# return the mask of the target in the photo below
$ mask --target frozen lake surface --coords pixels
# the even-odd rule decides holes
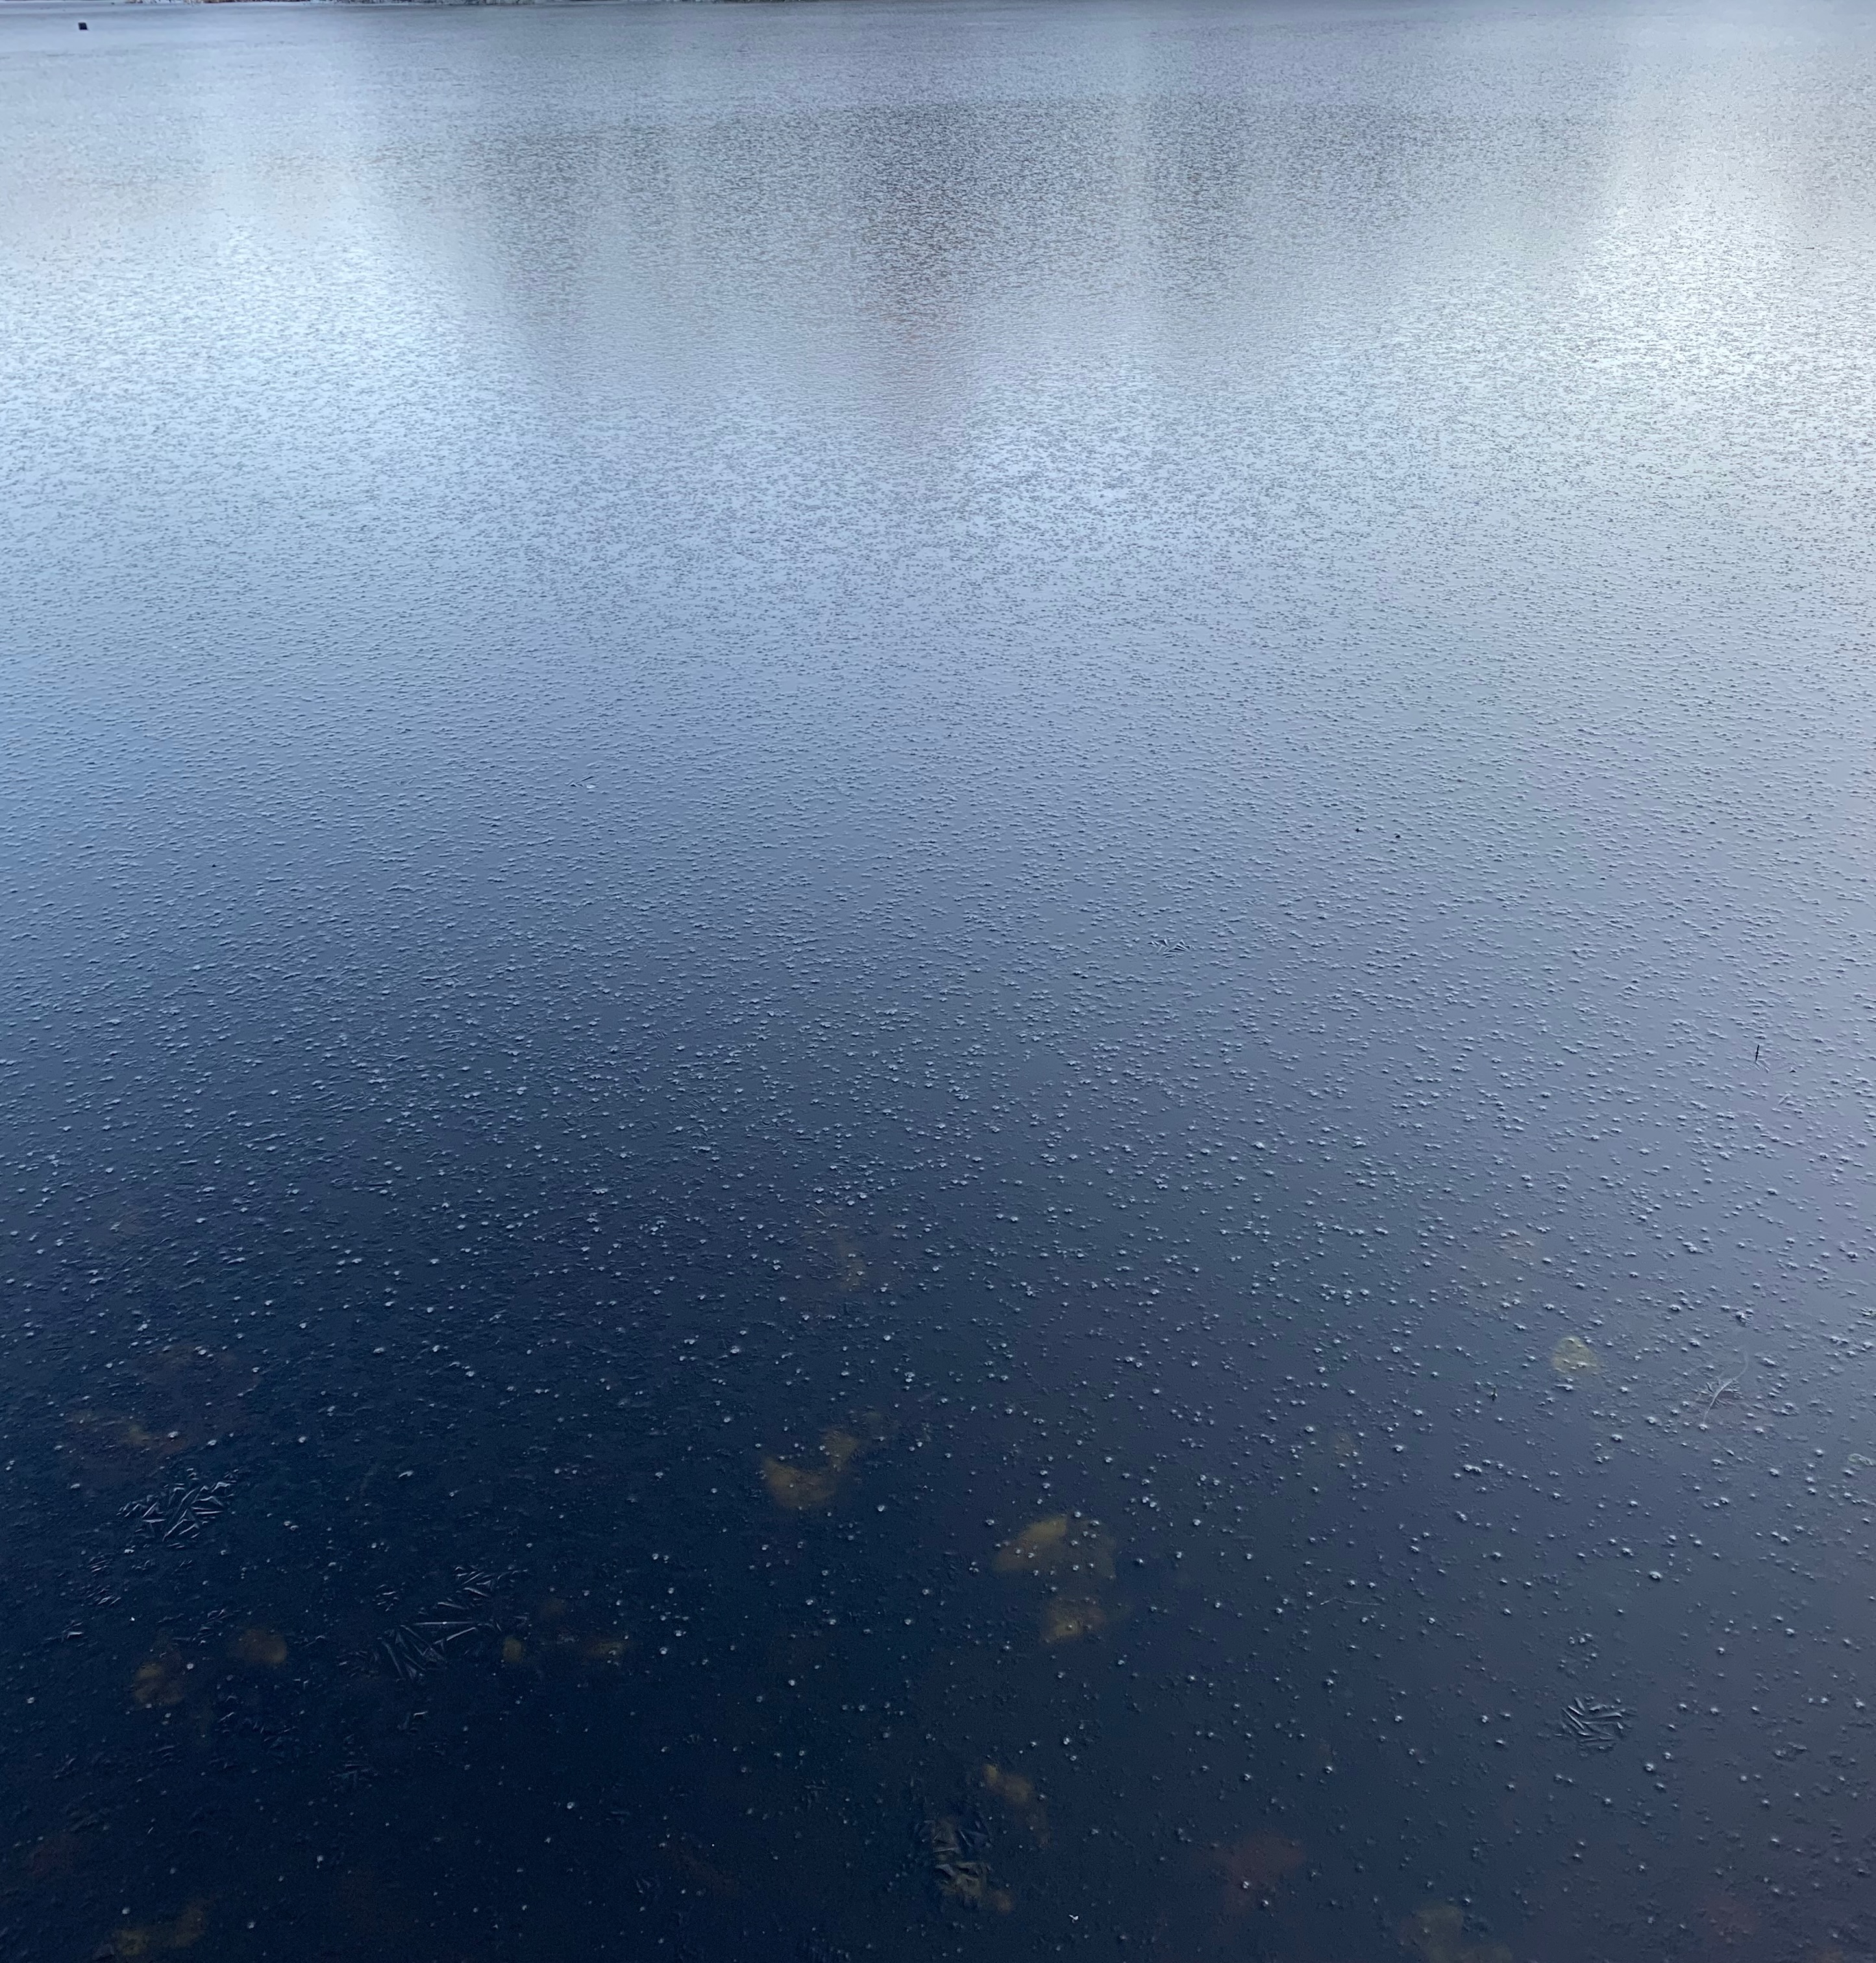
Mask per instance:
[[[192,1952],[205,1963],[843,1963],[1084,1956],[1171,1963],[1862,1963],[1876,1956],[1876,1244],[1871,1238],[1876,26],[1851,5],[904,4],[821,6],[0,10],[0,1566],[6,1619],[0,1950],[48,1961]]]

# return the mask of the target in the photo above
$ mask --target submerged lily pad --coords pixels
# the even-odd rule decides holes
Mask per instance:
[[[1568,1379],[1599,1373],[1602,1369],[1601,1361],[1586,1342],[1573,1334],[1561,1338],[1551,1350],[1550,1359],[1552,1369],[1560,1375]]]
[[[1260,1905],[1269,1894],[1302,1866],[1306,1852],[1300,1842],[1269,1830],[1258,1830],[1212,1852],[1207,1863],[1221,1875],[1224,1889],[1223,1912],[1231,1917]]]
[[[1090,1635],[1108,1626],[1115,1616],[1098,1598],[1091,1595],[1055,1594],[1045,1603],[1042,1616],[1042,1639],[1045,1645],[1053,1646]]]
[[[149,1659],[139,1667],[132,1680],[130,1693],[134,1702],[146,1708],[168,1708],[182,1702],[187,1686],[185,1661],[179,1652],[171,1649]]]
[[[207,1927],[207,1903],[202,1899],[192,1900],[171,1920],[120,1927],[98,1953],[101,1956],[125,1960],[188,1949],[200,1940]]]
[[[821,1439],[821,1465],[796,1465],[766,1453],[761,1459],[761,1478],[771,1497],[785,1510],[797,1511],[820,1510],[832,1504],[840,1494],[853,1463],[867,1448],[869,1440],[856,1432],[836,1427],[824,1430]]]
[[[1102,1580],[1112,1580],[1116,1541],[1095,1521],[1063,1513],[1038,1519],[999,1548],[993,1560],[994,1571],[1003,1575],[1084,1576]]]
[[[1404,1920],[1397,1930],[1401,1942],[1420,1956],[1423,1963],[1512,1963],[1512,1952],[1503,1944],[1466,1941],[1464,1911],[1456,1903],[1428,1903]]]
[[[1029,1777],[994,1763],[984,1763],[980,1774],[985,1789],[997,1798],[1041,1846],[1048,1845],[1049,1835],[1046,1807]]]
[[[805,1223],[787,1267],[790,1297],[809,1313],[834,1317],[850,1312],[860,1299],[892,1286],[891,1263],[882,1237],[872,1225],[854,1212],[840,1209],[822,1213]]]
[[[245,1628],[231,1644],[231,1653],[238,1661],[257,1668],[277,1669],[283,1666],[288,1655],[288,1645],[278,1632],[264,1625],[255,1625]]]

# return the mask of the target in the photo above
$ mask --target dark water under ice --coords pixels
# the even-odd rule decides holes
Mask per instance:
[[[1125,1958],[1145,1963],[1861,1963],[1876,1953],[1876,1244],[1871,1242],[1871,546],[1876,28],[1850,5],[906,4],[808,7],[130,10],[0,13],[0,479],[5,646],[0,741],[0,1952],[258,1963]]]

